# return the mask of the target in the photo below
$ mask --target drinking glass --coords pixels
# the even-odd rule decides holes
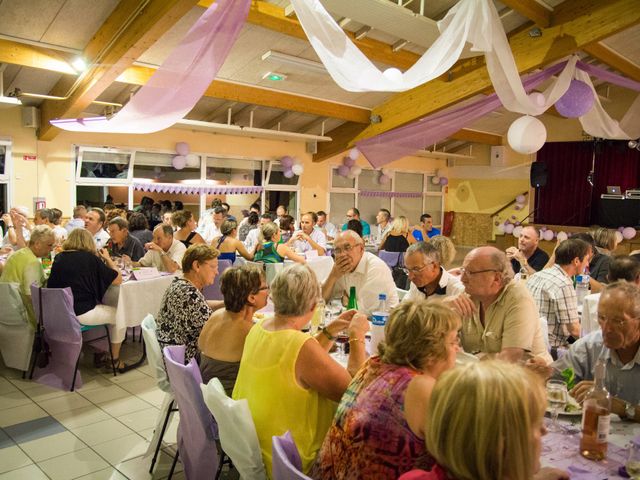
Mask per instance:
[[[338,347],[339,356],[343,359],[346,359],[348,356],[346,351],[346,347],[349,341],[349,336],[346,330],[338,333],[335,340],[336,344]]]
[[[317,302],[311,322],[310,335],[315,336],[318,330],[318,328],[324,320],[325,310],[325,303],[323,299],[317,300]]]
[[[557,421],[560,410],[565,408],[568,397],[567,385],[564,381],[556,380],[551,380],[547,382],[546,389],[548,402],[552,415],[552,422],[548,429],[551,432],[561,433],[562,430]]]

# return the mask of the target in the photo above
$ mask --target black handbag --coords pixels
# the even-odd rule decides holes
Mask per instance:
[[[44,332],[43,312],[42,301],[42,288],[38,287],[39,301],[39,313],[36,331],[34,338],[34,342],[35,364],[40,368],[45,368],[49,362],[49,358],[51,354],[49,346],[45,339]]]

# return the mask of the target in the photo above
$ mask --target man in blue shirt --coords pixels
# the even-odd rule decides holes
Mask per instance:
[[[420,218],[420,227],[416,226],[412,231],[413,237],[418,241],[424,241],[425,234],[430,238],[437,235],[441,235],[441,231],[433,226],[433,221],[431,215],[427,213],[423,213]]]
[[[353,219],[359,221],[362,226],[363,231],[362,232],[363,237],[371,235],[371,229],[369,224],[365,221],[360,218],[360,211],[354,207],[349,209],[346,216],[348,221]],[[343,231],[347,230],[347,223],[345,223],[342,228],[342,232]]]

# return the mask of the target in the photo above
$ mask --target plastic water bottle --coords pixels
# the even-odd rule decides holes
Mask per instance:
[[[576,285],[575,287],[577,300],[577,304],[579,307],[583,304],[585,296],[589,294],[590,277],[589,273],[585,272],[585,273],[576,276]]]
[[[387,307],[386,296],[385,294],[379,294],[379,303],[376,309],[372,312],[371,319],[372,323],[371,336],[371,348],[370,353],[373,355],[377,354],[377,348],[379,343],[384,340],[385,336],[384,331],[389,315],[389,311]]]

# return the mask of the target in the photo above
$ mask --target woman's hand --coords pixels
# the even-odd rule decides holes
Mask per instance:
[[[344,312],[337,318],[330,323],[325,328],[331,336],[336,337],[338,333],[348,329],[351,321],[353,317],[357,314],[357,310],[349,310]]]
[[[362,313],[356,313],[351,320],[349,324],[348,331],[350,339],[364,340],[365,335],[370,329],[370,324],[368,320],[366,315]]]
[[[111,258],[107,249],[106,248],[102,248],[98,250],[98,255],[108,263],[110,260],[111,262]]]

